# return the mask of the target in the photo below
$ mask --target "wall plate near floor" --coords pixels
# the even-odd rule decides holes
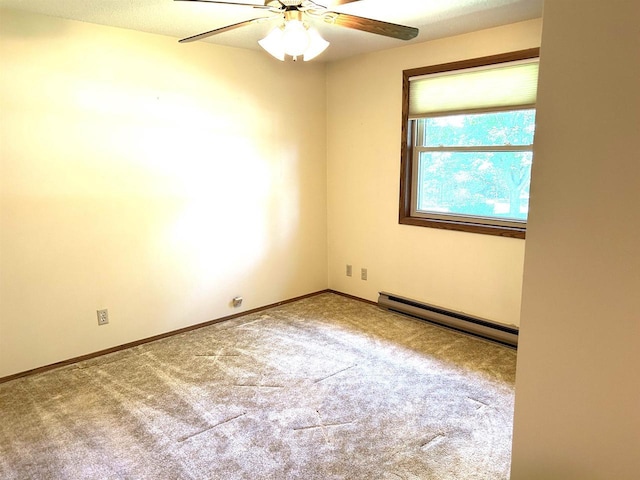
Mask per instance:
[[[109,323],[108,313],[108,309],[100,309],[102,310],[97,310],[97,313],[98,325],[105,325]]]

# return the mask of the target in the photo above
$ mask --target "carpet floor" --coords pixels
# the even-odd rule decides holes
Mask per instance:
[[[0,384],[0,479],[227,479],[376,479],[507,479],[509,475],[516,358],[515,350],[383,310],[369,304],[329,292],[55,370]]]

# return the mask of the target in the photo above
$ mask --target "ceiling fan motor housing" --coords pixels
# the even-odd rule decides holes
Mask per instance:
[[[264,5],[268,7],[279,9],[289,7],[297,7],[302,6],[303,0],[265,0]]]

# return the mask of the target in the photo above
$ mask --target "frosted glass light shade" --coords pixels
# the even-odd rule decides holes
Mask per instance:
[[[305,50],[303,58],[304,61],[309,61],[316,57],[326,50],[330,43],[321,37],[317,30],[309,28],[308,33],[310,41],[309,47]]]
[[[320,55],[330,44],[321,37],[317,30],[308,28],[301,21],[295,20],[287,20],[284,25],[274,28],[266,37],[258,42],[260,46],[270,54],[281,61],[285,61],[285,55],[289,55],[294,57],[303,56],[304,61],[308,61]]]
[[[280,27],[276,27],[264,38],[258,42],[261,47],[270,54],[281,61],[285,61],[285,52],[283,38],[284,40],[284,32]]]
[[[310,42],[309,36],[307,30],[302,22],[297,20],[291,20],[286,22],[283,33],[283,44],[285,53],[292,56],[299,56],[305,53],[305,52],[309,46]]]

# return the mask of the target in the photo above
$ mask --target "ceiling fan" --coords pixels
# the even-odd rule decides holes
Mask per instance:
[[[330,45],[324,38],[304,20],[305,17],[321,19],[326,23],[403,40],[409,40],[415,38],[420,31],[416,28],[332,11],[326,6],[319,4],[312,0],[265,0],[264,5],[226,1],[208,0],[174,0],[241,6],[264,11],[273,15],[267,16],[261,16],[185,38],[178,42],[183,43],[199,40],[255,23],[281,18],[283,22],[276,27],[263,39],[258,42],[267,52],[284,62],[286,54],[296,60],[301,55],[306,62],[316,57]],[[330,5],[335,6],[356,2],[360,0],[332,0]]]

